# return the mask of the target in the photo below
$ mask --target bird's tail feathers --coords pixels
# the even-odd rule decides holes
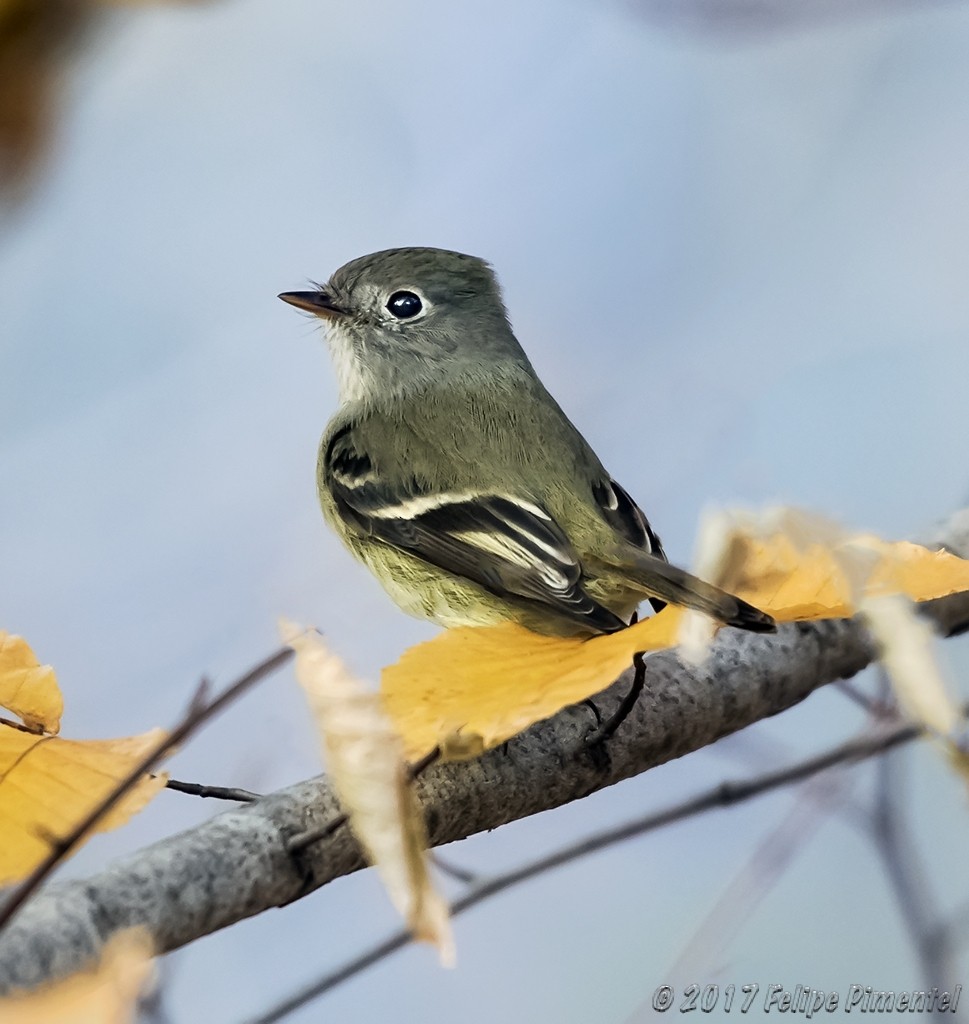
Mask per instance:
[[[645,596],[701,611],[728,625],[756,632],[776,632],[776,623],[771,616],[739,598],[669,563],[643,552],[625,552],[621,566],[612,565],[612,572],[619,568],[630,584],[643,592]]]

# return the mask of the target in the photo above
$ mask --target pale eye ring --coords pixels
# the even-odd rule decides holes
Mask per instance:
[[[410,319],[418,315],[423,310],[423,304],[420,297],[413,292],[405,290],[393,292],[386,304],[387,310],[395,317],[402,320]]]

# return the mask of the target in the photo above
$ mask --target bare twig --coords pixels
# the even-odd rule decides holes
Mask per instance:
[[[897,753],[879,762],[871,835],[882,861],[897,902],[900,920],[907,931],[919,960],[924,982],[942,988],[948,979],[957,976],[953,936],[942,920],[912,836],[905,823],[902,781],[903,764]]]
[[[724,808],[753,798],[769,791],[807,779],[831,767],[855,763],[911,741],[923,733],[922,727],[908,723],[869,732],[820,754],[784,768],[742,781],[724,782],[688,800],[585,838],[508,872],[473,883],[468,893],[450,903],[450,914],[456,916],[497,894],[551,870],[629,839],[714,809]],[[246,1024],[272,1024],[405,946],[411,941],[411,933],[403,929],[392,934],[376,946],[315,981]]]
[[[329,837],[338,829],[348,822],[348,817],[347,813],[340,813],[332,819],[319,828],[302,833],[290,839],[287,844],[287,849],[290,854],[298,854],[308,847]],[[440,747],[435,747],[417,761],[408,766],[408,777],[412,781],[418,777],[429,767],[440,759],[441,753]]]
[[[757,0],[629,0],[628,7],[645,19],[665,29],[710,37],[719,40],[769,38],[774,35],[790,34],[823,25],[846,21],[874,20],[900,11],[950,6],[954,0],[807,0],[794,4]]]
[[[807,780],[787,813],[757,844],[749,856],[729,881],[695,930],[681,945],[681,952],[666,974],[675,988],[689,975],[700,974],[712,963],[722,963],[724,953],[797,858],[807,849],[812,838],[835,810],[841,809],[849,796],[854,777],[841,772],[834,775],[820,773]],[[639,1007],[628,1019],[637,1021],[651,1018],[652,1012],[648,1004]]]
[[[969,940],[969,901],[957,906],[955,910],[949,913],[945,919],[937,923],[934,930],[944,936],[945,941],[949,942],[954,951],[962,948]]]
[[[197,783],[185,782],[173,779],[169,779],[166,784],[167,789],[203,798],[209,798],[241,802],[250,802],[259,798],[261,794],[239,788],[211,786]]]
[[[41,734],[43,730],[39,725],[34,727],[29,726],[24,723],[14,720],[12,720],[0,715],[0,725],[18,730],[18,731],[33,735]]]
[[[872,697],[865,693],[851,680],[838,680],[832,685],[856,704],[869,713],[872,717],[881,718],[889,717],[898,712],[891,704],[879,698]]]
[[[341,827],[349,821],[348,813],[341,812],[320,827],[300,834],[289,840],[287,844],[287,852],[293,855],[298,854],[310,846],[328,838],[332,835]]]
[[[481,880],[479,874],[454,864],[443,858],[436,852],[431,852],[431,858],[432,862],[437,869],[459,882],[466,885],[472,885]]]
[[[0,932],[4,929],[20,908],[67,855],[80,841],[120,800],[146,774],[200,726],[224,707],[287,661],[293,655],[290,648],[281,648],[228,687],[211,702],[203,701],[209,686],[204,678],[194,695],[187,711],[173,729],[133,767],[129,773],[65,836],[52,842],[50,852],[31,874],[15,889],[0,909]]]

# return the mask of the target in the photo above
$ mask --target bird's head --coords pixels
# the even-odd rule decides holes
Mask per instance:
[[[504,364],[528,364],[510,328],[495,275],[484,260],[452,251],[430,248],[400,248],[385,250],[355,259],[338,269],[326,283],[307,291],[281,293],[280,298],[324,321],[344,400],[367,400],[371,395],[420,389],[474,371],[474,367],[500,367]]]

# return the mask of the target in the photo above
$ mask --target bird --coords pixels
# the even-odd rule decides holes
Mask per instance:
[[[312,290],[284,292],[278,298],[322,320],[339,385],[339,406],[326,428],[318,451],[317,478],[322,514],[354,556],[366,564],[401,609],[446,627],[491,625],[511,621],[542,635],[585,638],[626,629],[647,599],[657,612],[669,603],[701,611],[724,624],[756,632],[775,630],[771,615],[669,563],[658,535],[632,497],[606,470],[594,451],[543,385],[512,330],[496,276],[486,260],[449,250],[408,246],[380,251],[349,261]]]

